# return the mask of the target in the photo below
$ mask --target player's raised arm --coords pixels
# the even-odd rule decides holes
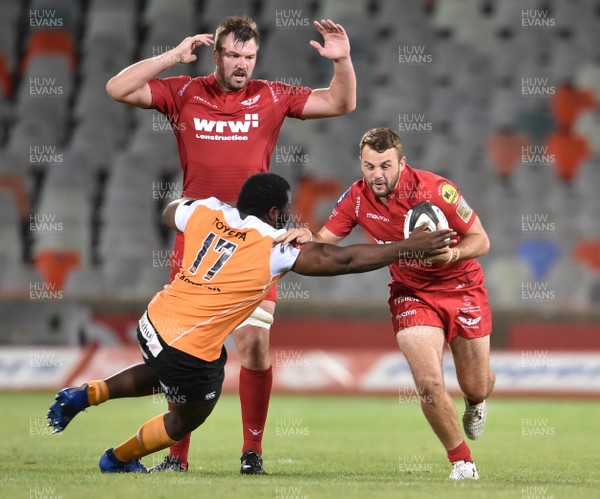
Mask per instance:
[[[365,272],[378,269],[398,261],[401,252],[420,252],[430,256],[446,253],[448,244],[455,244],[456,240],[452,239],[457,233],[449,229],[433,232],[429,232],[423,225],[413,231],[408,239],[394,243],[381,245],[371,244],[362,244],[343,247],[327,244],[308,243],[304,245],[294,265],[291,270],[302,275],[321,276],[326,276]]]
[[[148,82],[162,72],[176,64],[184,64],[196,61],[197,56],[191,52],[200,45],[213,45],[213,34],[198,34],[186,38],[176,47],[171,50],[157,56],[143,60],[126,68],[109,80],[106,86],[106,91],[114,100],[142,108],[149,108],[152,103],[152,95]]]
[[[313,22],[316,28],[323,37],[323,45],[313,40],[309,44],[318,51],[321,56],[333,61],[334,74],[328,88],[314,90],[309,96],[302,113],[302,118],[313,119],[343,115],[353,111],[356,107],[356,77],[350,55],[350,45],[348,37],[343,27],[330,20],[322,20]]]

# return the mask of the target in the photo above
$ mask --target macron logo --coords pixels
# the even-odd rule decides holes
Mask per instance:
[[[390,222],[389,218],[386,217],[382,215],[372,213],[368,213],[367,212],[366,217],[371,219],[378,220],[388,223]]]
[[[194,126],[198,132],[209,132],[224,133],[226,129],[233,133],[248,133],[250,127],[254,128],[258,128],[259,124],[258,114],[246,114],[244,121],[218,121],[194,118]]]

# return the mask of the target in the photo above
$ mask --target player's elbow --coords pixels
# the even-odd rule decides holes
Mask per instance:
[[[165,225],[174,230],[176,230],[175,219],[175,212],[179,203],[179,199],[168,204],[164,209],[162,215],[162,220]]]
[[[171,203],[170,203],[163,209],[162,216],[162,222],[167,225],[168,225],[168,218],[170,214],[170,209]]]
[[[490,239],[486,237],[486,244],[484,250],[484,255],[486,255],[488,254],[491,247],[491,245],[489,240]]]
[[[488,236],[484,233],[482,236],[480,246],[480,252],[479,256],[483,256],[487,255],[490,249],[490,241]]]
[[[114,78],[111,78],[107,83],[105,88],[107,93],[112,99],[116,101],[120,101],[121,100],[120,95],[118,91],[118,85],[114,83]]]
[[[107,83],[105,88],[108,95],[114,100],[121,103],[128,103],[127,98],[127,94],[124,94],[121,88],[118,80],[115,79],[118,77],[112,77]]]
[[[347,106],[347,113],[353,112],[357,107],[357,101],[356,92],[354,92],[351,96],[349,100],[349,102]]]
[[[336,110],[339,115],[345,115],[350,113],[354,111],[357,107],[356,103],[356,99],[352,97],[348,97],[348,98],[339,103]]]

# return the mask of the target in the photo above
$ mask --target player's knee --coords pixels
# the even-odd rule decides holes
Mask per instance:
[[[479,402],[483,401],[487,396],[487,386],[474,386],[472,387],[466,387],[463,389],[463,393],[470,401]]]
[[[240,334],[236,335],[236,343],[241,354],[243,350],[250,355],[255,355],[263,351],[268,351],[269,345],[269,339],[268,330],[259,327],[247,326],[240,331]]]
[[[170,417],[165,419],[165,429],[170,438],[176,441],[182,440],[193,429],[188,429],[191,425],[183,418],[179,416],[173,415]]]
[[[235,338],[241,363],[244,368],[258,371],[268,369],[270,365],[269,348],[269,333],[267,329],[258,327],[248,326],[236,332]]]
[[[207,406],[202,406],[185,414],[180,413],[176,414],[172,412],[164,418],[165,428],[170,438],[177,441],[181,440],[187,435],[203,424],[212,410]]]
[[[445,391],[444,381],[438,377],[425,376],[415,380],[418,392],[422,401],[429,403],[440,397]]]
[[[486,380],[480,380],[478,383],[477,381],[464,384],[461,387],[464,394],[469,400],[479,402],[484,400],[488,397],[492,390],[494,385],[495,380],[495,376],[490,372],[490,377]]]

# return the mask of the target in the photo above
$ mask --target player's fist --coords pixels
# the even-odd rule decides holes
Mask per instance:
[[[168,52],[173,59],[174,63],[186,64],[197,60],[197,56],[193,52],[198,46],[207,45],[214,45],[213,34],[198,34],[186,38],[176,47]]]
[[[419,258],[428,260],[448,253],[450,245],[456,244],[457,240],[453,238],[458,234],[451,229],[436,230],[435,232],[431,232],[428,228],[427,224],[423,224],[413,230],[409,238],[403,241],[403,250],[408,251],[415,252],[420,255]]]

